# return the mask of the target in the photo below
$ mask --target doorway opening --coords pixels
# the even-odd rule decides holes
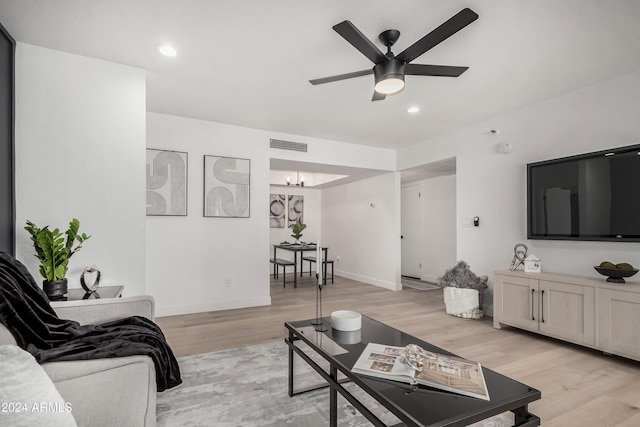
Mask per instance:
[[[401,171],[401,277],[407,276],[407,280],[417,280],[433,283],[449,268],[455,264],[457,256],[456,229],[456,158],[450,158]]]

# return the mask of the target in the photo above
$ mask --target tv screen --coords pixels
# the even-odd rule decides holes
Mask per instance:
[[[575,156],[528,164],[527,169],[528,217],[528,239],[572,240],[615,241],[640,241],[640,145],[630,146]]]

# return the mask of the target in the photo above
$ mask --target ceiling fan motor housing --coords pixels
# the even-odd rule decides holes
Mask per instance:
[[[375,82],[375,90],[380,93],[386,94],[390,94],[398,92],[404,87],[405,65],[407,65],[403,61],[393,58],[375,65],[373,69]]]

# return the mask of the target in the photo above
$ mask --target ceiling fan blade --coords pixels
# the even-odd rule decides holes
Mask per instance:
[[[378,92],[376,91],[375,90],[372,97],[372,101],[384,100],[386,97],[386,95]]]
[[[348,42],[373,62],[376,64],[387,60],[386,56],[365,36],[349,21],[346,20],[332,27],[339,34]]]
[[[315,85],[333,82],[341,80],[353,78],[371,74],[374,72],[371,68],[366,70],[359,71],[338,75],[310,80],[308,81],[312,84]]]
[[[450,66],[435,65],[413,64],[405,64],[405,75],[432,76],[458,77],[470,67]]]
[[[408,63],[456,33],[477,19],[478,15],[469,8],[465,8],[458,13],[399,54],[396,58]]]

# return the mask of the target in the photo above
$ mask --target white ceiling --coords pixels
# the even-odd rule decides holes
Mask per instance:
[[[530,1],[498,0],[470,1],[407,0],[392,2],[384,0],[134,0],[1,0],[0,21],[17,41],[147,69],[147,110],[284,133],[397,149],[418,143],[502,113],[640,69],[640,0],[542,0]],[[393,27],[402,33],[392,51],[398,53],[465,7],[470,7],[480,18],[413,62],[471,67],[459,78],[407,76],[405,90],[383,101],[371,102],[373,79],[372,75],[313,87],[307,80],[370,68],[373,64],[330,28],[347,18],[384,51],[377,39],[379,32]],[[155,50],[157,43],[171,42],[179,52],[175,58],[161,57]],[[406,109],[414,104],[422,109],[418,114],[408,115]]]

